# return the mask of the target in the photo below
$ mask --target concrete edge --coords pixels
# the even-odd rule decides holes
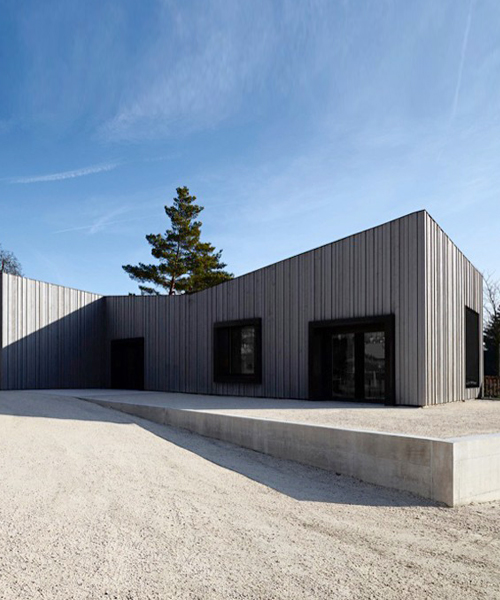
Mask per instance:
[[[263,453],[350,476],[374,484],[409,492],[453,506],[453,443],[445,440],[359,430],[353,430],[284,421],[259,419],[254,417],[222,414],[155,406],[137,405],[93,398],[79,398],[92,403],[161,424],[182,428],[207,437],[227,442]]]
[[[474,502],[482,502],[500,499],[500,434],[486,434],[440,439],[364,430],[345,429],[313,424],[208,412],[199,410],[142,405],[87,397],[78,399],[164,425],[182,428],[197,434],[227,442],[273,456],[347,475],[371,483],[399,490],[408,491],[453,507]]]

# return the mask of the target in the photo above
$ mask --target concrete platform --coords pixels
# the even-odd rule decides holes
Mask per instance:
[[[120,402],[153,406],[194,410],[199,410],[216,414],[226,414],[282,421],[288,421],[344,428],[447,439],[453,437],[490,433],[500,433],[500,400],[473,400],[423,408],[413,407],[389,407],[379,404],[347,402],[328,402],[221,396],[158,392],[141,392],[126,390],[79,390],[50,390],[51,394],[73,395],[82,398],[98,398],[112,400],[119,396]]]
[[[261,452],[351,476],[371,483],[412,492],[451,506],[500,499],[500,401],[473,401],[423,409],[331,402],[312,402],[207,396],[169,393],[108,390],[45,390],[40,392],[75,397],[159,423],[184,428],[199,434],[229,442]]]

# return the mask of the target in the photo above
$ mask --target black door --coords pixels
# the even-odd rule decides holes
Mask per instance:
[[[144,338],[128,338],[128,339],[111,340],[111,387],[115,389],[129,389],[144,390]]]
[[[393,403],[394,393],[393,375],[394,343],[393,318],[390,316],[371,319],[356,319],[339,321],[315,322],[310,324],[310,398],[317,399],[358,400],[368,402]]]

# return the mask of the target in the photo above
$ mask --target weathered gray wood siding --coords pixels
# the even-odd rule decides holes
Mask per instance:
[[[299,398],[308,398],[308,326],[311,321],[394,314],[396,330],[396,403],[423,406],[426,394],[425,347],[425,233],[426,213],[421,211],[272,265],[195,295],[182,297],[106,297],[108,361],[110,339],[145,337],[145,389],[236,395]],[[213,382],[212,332],[215,321],[262,317],[263,363],[263,384],[218,384]]]
[[[101,387],[104,382],[103,356],[104,352],[104,301],[99,295],[11,275],[1,274],[1,370],[0,389],[57,388],[84,387]]]
[[[465,306],[469,307],[480,314],[481,349],[482,344],[483,292],[483,277],[430,216],[425,213],[426,265],[426,343],[425,347],[426,357],[426,404],[437,404],[479,397],[480,388],[465,388]],[[480,362],[481,382],[483,375],[483,354],[481,351]]]
[[[235,395],[304,398],[308,397],[308,325],[312,321],[394,314],[396,335],[396,403],[411,405],[437,404],[479,396],[480,388],[465,388],[465,305],[478,312],[482,320],[482,277],[426,212],[422,211],[277,263],[195,295],[179,297],[107,297],[4,274],[0,277],[0,388],[7,389],[66,387],[98,387],[109,384],[109,351],[111,339],[145,337],[145,389]],[[262,321],[263,351],[263,384],[217,384],[213,382],[213,323],[220,321],[260,317]]]

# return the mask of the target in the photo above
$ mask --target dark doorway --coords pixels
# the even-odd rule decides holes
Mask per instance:
[[[310,337],[309,346],[310,358],[309,369],[310,399],[324,399],[355,400],[390,404],[394,404],[394,320],[392,315],[382,317],[318,322],[310,323]]]
[[[144,338],[130,338],[126,339],[111,340],[111,387],[115,389],[129,389],[144,390]]]

